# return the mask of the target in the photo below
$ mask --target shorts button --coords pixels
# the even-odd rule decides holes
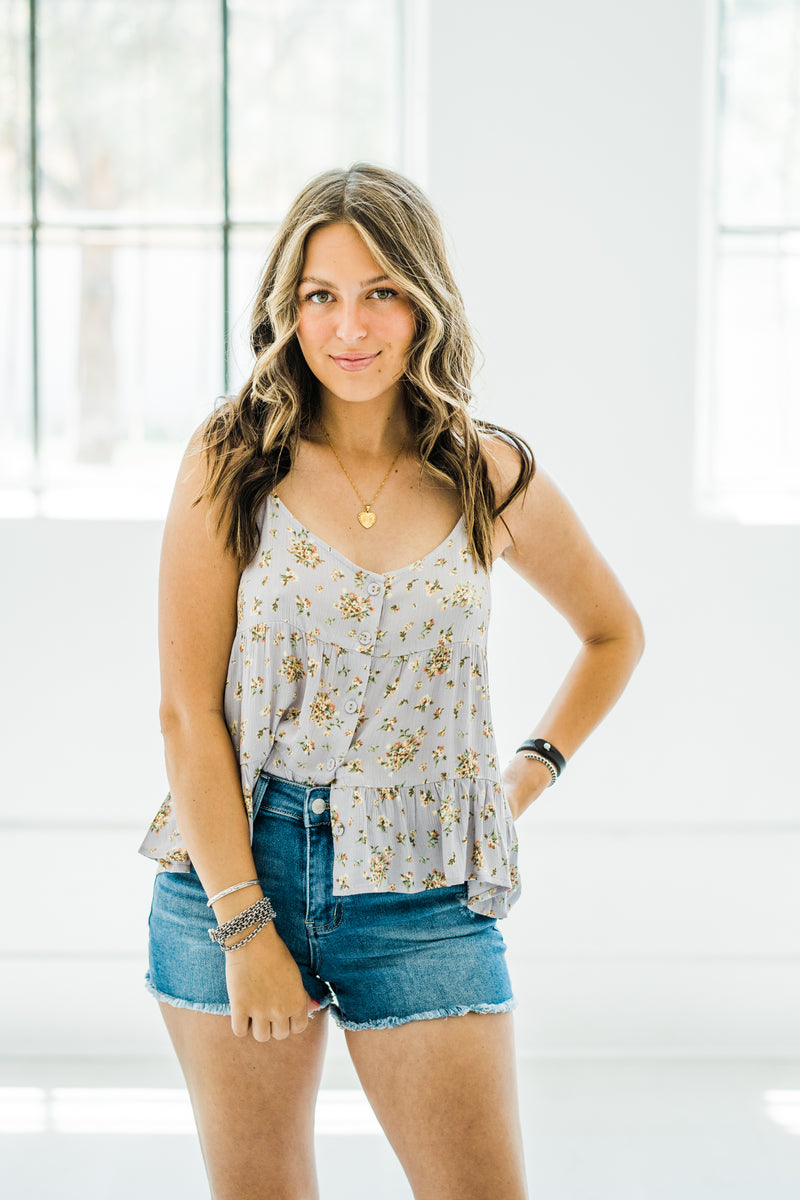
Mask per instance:
[[[311,806],[312,811],[316,814],[320,814],[325,812],[328,806],[326,801],[323,799],[318,797],[312,801]]]
[[[378,583],[374,582],[369,585],[368,590],[371,595],[377,595],[382,593],[383,589],[382,585]]]
[[[351,699],[345,702],[344,707],[345,712],[352,714],[356,712],[358,708],[358,704],[356,700]]]
[[[371,637],[370,633],[365,630],[358,633],[358,639],[363,645],[369,642]]]
[[[330,757],[326,762],[326,770],[331,771],[335,770],[337,763],[337,759],[334,757]],[[321,811],[320,809],[315,811]]]

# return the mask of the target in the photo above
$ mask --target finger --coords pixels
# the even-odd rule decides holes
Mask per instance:
[[[297,1013],[290,1017],[289,1022],[291,1034],[298,1034],[302,1032],[307,1028],[309,1017],[308,1013]]]
[[[253,1037],[258,1042],[265,1042],[270,1040],[271,1036],[271,1027],[270,1022],[265,1016],[257,1015],[253,1017],[252,1025]]]
[[[291,1031],[288,1018],[285,1018],[279,1021],[273,1021],[271,1025],[271,1036],[277,1040],[284,1040],[289,1036]]]
[[[239,1010],[232,1010],[231,1017],[232,1032],[238,1037],[244,1037],[248,1036],[250,1020],[248,1014]]]

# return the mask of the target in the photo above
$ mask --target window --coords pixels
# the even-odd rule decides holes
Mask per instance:
[[[718,92],[715,105],[714,236],[706,268],[707,284],[703,291],[709,317],[700,384],[701,419],[697,462],[700,506],[709,515],[733,517],[744,523],[800,523],[800,2],[796,0],[721,0],[718,7]]]
[[[415,32],[421,5],[412,0],[0,0],[0,510],[8,514],[161,516],[186,437],[221,394],[239,387],[249,369],[247,313],[276,223],[305,179],[327,167],[366,158],[420,174],[410,152],[419,91],[409,73],[419,71]]]

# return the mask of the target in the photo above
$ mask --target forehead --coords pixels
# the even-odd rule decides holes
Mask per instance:
[[[343,279],[356,278],[360,279],[380,274],[380,268],[356,229],[347,224],[339,223],[314,230],[306,240],[303,268],[303,274],[324,274],[330,280],[336,273]]]

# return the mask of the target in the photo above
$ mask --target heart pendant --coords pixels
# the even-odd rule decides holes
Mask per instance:
[[[361,525],[366,529],[371,528],[375,523],[377,518],[375,513],[370,511],[363,511],[358,514],[358,519]]]

